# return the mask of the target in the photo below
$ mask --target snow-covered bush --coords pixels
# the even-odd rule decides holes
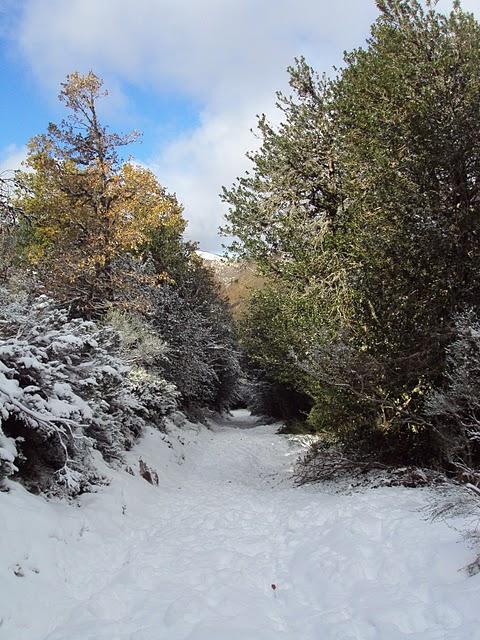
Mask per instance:
[[[228,304],[223,300],[210,270],[205,268],[191,246],[180,244],[180,254],[165,260],[164,251],[156,248],[152,260],[142,264],[131,258],[128,263],[129,272],[136,275],[131,287],[118,290],[114,310],[109,313],[108,320],[120,334],[123,355],[133,366],[145,369],[148,374],[164,378],[175,385],[178,390],[181,408],[192,416],[201,418],[205,410],[222,410],[228,408],[235,399],[241,371],[237,343],[234,335],[233,322]]]
[[[144,414],[147,420],[158,423],[167,415],[177,408],[177,400],[180,394],[174,384],[165,380],[162,374],[162,365],[168,358],[169,347],[152,328],[143,316],[130,312],[114,310],[109,314],[108,322],[119,334],[122,358],[132,366],[129,377],[132,389],[144,408]]]
[[[233,334],[232,324],[225,305],[212,290],[204,294],[197,291],[196,295],[175,286],[164,285],[156,290],[153,298],[155,311],[152,320],[154,328],[168,345],[168,351],[165,359],[161,363],[161,368],[166,378],[175,384],[181,395],[183,408],[189,411],[196,408],[207,408],[221,410],[228,406],[237,386],[241,373],[238,354]]]
[[[6,437],[0,430],[0,488],[3,479],[14,474],[18,469],[14,464],[16,456],[18,455],[15,439]]]
[[[150,372],[143,368],[135,368],[131,370],[129,377],[131,388],[142,407],[142,415],[146,420],[155,424],[158,426],[162,424],[163,418],[176,410],[179,393],[174,384],[167,381],[155,373]]]
[[[108,315],[108,324],[114,328],[120,336],[121,350],[123,358],[130,364],[143,368],[158,367],[161,361],[167,359],[169,348],[167,344],[140,314],[114,309]]]
[[[140,380],[120,356],[120,341],[118,333],[108,326],[100,327],[92,322],[81,319],[68,319],[66,312],[44,296],[30,302],[26,299],[14,298],[5,290],[0,290],[0,478],[16,472],[29,487],[41,490],[63,487],[65,492],[72,494],[82,491],[95,474],[91,461],[92,448],[98,449],[108,461],[121,459],[122,451],[130,447],[140,434],[146,420],[158,420],[175,407],[175,388],[160,380]]]
[[[442,388],[436,389],[426,399],[426,414],[433,421],[441,456],[461,480],[468,482],[480,487],[480,318],[471,310],[458,315],[455,319],[455,337],[447,350],[445,382]]]

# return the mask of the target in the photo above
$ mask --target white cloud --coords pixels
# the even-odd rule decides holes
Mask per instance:
[[[376,12],[372,0],[246,0],[138,0],[134,3],[127,0],[26,0],[18,32],[18,45],[37,78],[52,92],[71,69],[85,70],[92,68],[118,88],[125,81],[143,85],[157,91],[178,91],[200,104],[202,111],[198,128],[161,147],[149,163],[154,166],[166,187],[177,192],[190,222],[188,236],[199,239],[206,249],[218,249],[219,242],[216,232],[223,210],[218,194],[223,184],[230,184],[245,168],[245,152],[254,145],[249,129],[254,125],[256,113],[271,110],[275,91],[285,84],[285,70],[297,54],[305,53],[316,67],[326,70],[340,59],[342,50],[361,43]]]
[[[22,162],[26,159],[27,153],[27,147],[19,147],[13,144],[12,144],[0,150],[0,176],[3,178],[7,178],[12,177],[15,170],[20,168]]]
[[[340,60],[342,50],[360,44],[376,11],[371,0],[264,0],[138,0],[134,3],[127,0],[26,0],[18,32],[18,45],[38,80],[52,92],[68,72],[74,69],[86,70],[92,68],[114,85],[117,98],[121,102],[119,87],[126,81],[145,86],[157,91],[178,91],[200,104],[202,111],[197,130],[181,135],[165,147],[160,146],[150,162],[167,188],[174,191],[185,205],[185,213],[190,222],[188,236],[199,239],[205,249],[218,250],[219,242],[216,230],[221,221],[223,206],[218,197],[222,184],[228,185],[246,168],[245,153],[254,143],[249,130],[255,124],[255,113],[272,110],[275,91],[285,85],[285,70],[296,55],[305,53],[315,66],[325,70]]]
[[[268,83],[277,81],[294,55],[307,48],[324,51],[329,64],[337,51],[350,46],[362,37],[375,11],[371,0],[297,0],[140,0],[134,3],[126,0],[27,0],[18,34],[19,44],[37,76],[44,81],[58,83],[71,68],[93,66],[102,72],[115,73],[136,83],[143,81],[161,88],[165,83],[210,102],[213,98],[221,103],[243,98],[245,90],[251,94]]]
[[[374,0],[199,0],[26,0],[17,35],[18,45],[37,78],[51,91],[73,69],[86,70],[92,68],[114,86],[117,102],[122,102],[121,87],[127,81],[150,89],[154,92],[177,91],[199,103],[202,110],[197,129],[179,136],[165,147],[160,146],[150,162],[167,188],[175,191],[186,208],[186,216],[190,221],[189,236],[200,240],[204,249],[217,250],[219,243],[216,232],[223,210],[218,195],[223,183],[228,185],[246,168],[245,152],[255,144],[249,130],[254,125],[256,112],[272,112],[275,91],[284,87],[286,80],[285,68],[301,53],[318,69],[328,71],[332,64],[340,63],[343,49],[350,49],[362,43],[376,14]],[[479,8],[480,0],[467,0],[465,4],[470,10]]]
[[[152,161],[151,166],[161,180],[171,191],[175,191],[184,205],[189,223],[187,236],[200,242],[201,246],[207,250],[218,251],[221,242],[217,235],[217,230],[221,223],[224,207],[219,198],[222,185],[228,185],[248,167],[245,151],[255,146],[256,142],[250,131],[255,122],[254,111],[247,107],[243,109],[227,110],[215,113],[211,112],[205,113],[198,128],[190,134],[186,134],[173,141]]]

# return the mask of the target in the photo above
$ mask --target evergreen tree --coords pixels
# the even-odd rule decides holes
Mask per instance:
[[[433,1],[424,6],[416,0],[378,0],[379,15],[366,46],[345,56],[345,66],[333,80],[321,79],[300,59],[290,72],[294,98],[279,97],[285,122],[276,130],[262,117],[258,124],[263,144],[252,157],[254,170],[224,194],[231,207],[226,231],[240,238],[236,250],[255,261],[271,280],[270,293],[284,321],[252,308],[245,344],[253,343],[277,380],[298,378],[315,403],[309,421],[346,442],[384,453],[387,459],[425,460],[439,455],[432,426],[424,410],[424,395],[442,379],[455,314],[480,300],[479,208],[480,160],[477,143],[480,124],[480,27],[471,14],[463,12],[457,1],[448,17],[438,12]]]

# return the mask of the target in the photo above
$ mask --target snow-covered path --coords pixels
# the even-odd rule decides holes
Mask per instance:
[[[0,559],[0,638],[7,640],[398,640],[474,640],[480,637],[479,619],[480,576],[469,578],[459,569],[472,559],[472,552],[460,540],[459,534],[442,523],[428,524],[418,511],[429,495],[424,490],[382,489],[347,495],[329,493],[321,487],[293,487],[290,472],[297,452],[285,437],[277,436],[273,426],[254,426],[249,417],[239,413],[230,424],[187,432],[169,448],[153,432],[129,455],[132,468],[140,457],[156,468],[161,478],[158,488],[124,472],[110,473],[113,483],[96,494],[83,496],[79,508],[42,501],[18,488],[0,496],[1,536]]]

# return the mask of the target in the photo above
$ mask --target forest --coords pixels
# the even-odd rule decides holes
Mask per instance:
[[[57,491],[72,495],[85,491],[96,476],[90,461],[92,449],[99,450],[106,460],[115,461],[139,438],[146,423],[162,429],[165,417],[181,409],[192,417],[228,408],[234,400],[240,368],[238,349],[228,306],[220,296],[211,272],[197,255],[194,244],[182,240],[185,224],[180,203],[162,187],[152,172],[123,157],[121,150],[139,135],[135,132],[125,135],[110,132],[97,115],[98,101],[107,96],[100,79],[92,72],[87,75],[72,73],[62,86],[60,97],[70,113],[66,120],[31,140],[24,168],[16,172],[13,180],[2,181],[2,254],[1,357],[0,386],[2,417],[1,477],[15,475],[36,491]]]
[[[109,98],[98,76],[73,72],[62,85],[59,97],[69,115],[30,141],[24,167],[1,181],[2,345],[2,476],[16,474],[35,487],[62,486],[77,492],[89,484],[88,453],[92,446],[113,461],[139,437],[145,420],[161,427],[163,418],[177,409],[197,418],[246,403],[258,414],[286,420],[288,429],[322,434],[306,462],[322,477],[341,470],[345,452],[354,465],[412,465],[438,469],[459,480],[478,485],[480,457],[480,332],[479,183],[480,30],[477,21],[456,3],[448,17],[415,1],[377,2],[380,12],[366,47],[347,53],[344,67],[333,77],[319,74],[300,57],[289,70],[292,95],[277,94],[283,122],[275,128],[264,115],[257,120],[261,146],[249,156],[253,169],[222,194],[229,207],[223,234],[235,237],[228,260],[253,265],[258,275],[242,292],[249,300],[235,322],[212,271],[197,254],[195,243],[185,241],[182,206],[150,170],[128,158],[128,147],[140,133],[117,134],[99,120],[99,102]]]
[[[56,536],[72,550],[72,567],[59,561],[74,586],[69,620],[41,622],[42,640],[134,639],[223,640],[235,629],[242,640],[300,639],[474,638],[479,575],[480,441],[480,23],[456,0],[445,14],[434,0],[376,0],[378,15],[364,44],[344,54],[343,64],[327,73],[299,54],[288,70],[289,90],[276,93],[276,113],[257,115],[256,148],[247,152],[250,169],[222,189],[224,255],[211,261],[185,233],[189,212],[158,174],[130,154],[140,132],[119,133],[105,121],[103,106],[111,97],[100,75],[72,70],[61,84],[58,98],[66,116],[30,139],[21,168],[0,175],[0,494],[8,522],[33,512],[40,532],[37,552],[3,550],[14,591],[31,558],[47,550]],[[83,521],[64,516],[61,532],[50,530],[58,512],[78,506]],[[475,549],[460,548],[448,522],[453,519]],[[83,543],[92,548],[92,568],[81,575]],[[157,596],[176,593],[157,621]],[[17,599],[4,619],[13,625]],[[162,497],[163,502],[145,490],[143,479]],[[97,563],[112,582],[95,576]],[[407,622],[397,620],[405,604]]]

